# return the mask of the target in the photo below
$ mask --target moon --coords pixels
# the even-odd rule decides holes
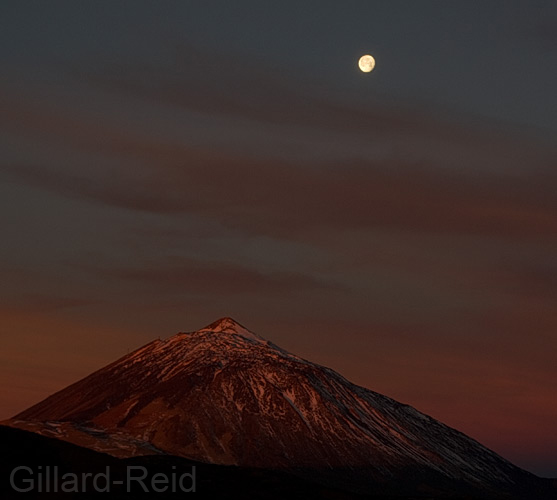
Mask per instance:
[[[373,56],[369,55],[364,55],[359,59],[358,64],[359,68],[362,72],[367,73],[371,72],[374,69],[375,65],[375,60]]]

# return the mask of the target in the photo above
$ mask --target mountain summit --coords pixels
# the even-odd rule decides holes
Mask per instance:
[[[239,335],[249,340],[253,340],[259,342],[266,342],[266,340],[252,332],[230,317],[224,317],[219,319],[207,326],[197,331],[200,332],[213,332],[217,333],[219,332]]]
[[[42,401],[11,419],[9,425],[57,437],[119,456],[129,456],[152,453],[167,453],[209,463],[288,470],[360,492],[415,492],[421,488],[431,492],[464,492],[463,497],[492,498],[495,492],[531,490],[538,478],[518,468],[472,439],[407,405],[351,383],[335,371],[300,358],[265,340],[226,316],[197,331],[177,334],[165,340],[155,340]]]
[[[209,325],[197,331],[200,332],[207,331],[220,332],[233,333],[237,333],[241,334],[250,331],[232,318],[228,317],[224,317],[215,321]]]

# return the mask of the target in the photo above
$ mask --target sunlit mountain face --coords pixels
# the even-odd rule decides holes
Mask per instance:
[[[121,458],[147,455],[176,456],[205,463],[285,471],[299,477],[347,491],[370,494],[384,492],[402,495],[428,491],[439,496],[453,494],[458,498],[529,498],[528,492],[537,491],[542,499],[545,482],[520,469],[472,439],[409,406],[350,382],[333,370],[308,361],[288,352],[229,318],[223,318],[199,330],[153,341],[31,407],[5,423],[9,425],[66,441]]]

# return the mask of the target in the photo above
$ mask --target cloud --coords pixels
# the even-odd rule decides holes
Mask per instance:
[[[498,133],[493,125],[505,130],[502,123],[482,123],[463,113],[451,115],[431,105],[404,105],[370,88],[366,100],[352,100],[349,96],[298,70],[286,67],[271,66],[265,61],[243,58],[231,53],[213,52],[190,45],[175,48],[175,54],[171,61],[145,63],[114,61],[91,62],[71,69],[77,81],[85,82],[122,96],[134,96],[144,104],[154,103],[170,107],[175,110],[187,110],[202,114],[232,117],[237,121],[244,119],[261,123],[295,127],[298,132],[307,129],[322,129],[340,132],[345,136],[364,133],[370,140],[375,136],[410,139],[415,136],[451,143],[465,142],[484,145],[501,152],[510,146],[505,136]],[[519,142],[521,147],[527,147],[529,141],[516,136],[514,140]],[[216,58],[219,64],[206,64]]]
[[[341,286],[307,274],[284,271],[261,271],[245,266],[226,262],[204,261],[175,257],[156,262],[146,262],[141,265],[115,268],[96,268],[91,269],[95,274],[114,279],[120,282],[125,281],[145,287],[153,295],[158,291],[167,294],[176,293],[193,296],[208,295],[212,296],[229,295],[284,295],[311,290],[342,290]]]
[[[358,105],[303,78],[237,58],[226,58],[218,68],[204,62],[212,56],[190,47],[178,50],[177,65],[93,64],[74,69],[75,82],[101,88],[110,94],[94,95],[102,110],[117,97],[125,98],[125,104],[101,113],[87,101],[53,105],[37,96],[27,99],[24,90],[17,91],[18,99],[12,100],[7,92],[1,100],[7,111],[0,124],[12,134],[19,134],[23,140],[56,144],[59,153],[27,161],[1,161],[0,172],[10,180],[50,190],[60,195],[139,212],[177,216],[187,215],[219,224],[245,234],[312,241],[316,234],[375,229],[451,234],[478,234],[504,238],[550,236],[557,230],[557,178],[551,168],[557,156],[555,149],[508,130],[495,131],[464,116],[442,116],[424,108],[410,108],[373,102]],[[213,135],[204,142],[187,135],[204,116]],[[225,138],[244,126],[253,133],[235,145]],[[303,144],[302,150],[281,148],[281,142]],[[254,143],[253,137],[264,138],[264,146]]]
[[[0,309],[0,314],[21,313],[28,313],[32,311],[35,313],[42,313],[55,312],[61,310],[97,304],[99,301],[77,297],[64,297],[34,293],[24,293],[20,294],[13,294],[9,297],[4,297]]]
[[[184,167],[160,169],[159,175],[138,176],[124,170],[107,172],[97,178],[30,165],[3,166],[0,170],[21,181],[65,195],[129,209],[164,214],[190,214],[211,219],[246,233],[305,239],[316,232],[342,231],[350,229],[388,228],[430,232],[477,234],[491,234],[498,237],[535,236],[550,236],[557,233],[557,202],[553,196],[557,186],[557,178],[547,175],[535,177],[521,176],[514,178],[490,176],[479,179],[422,169],[417,171],[407,167],[344,164],[324,167],[318,170],[297,164],[270,160],[258,161],[234,157],[220,158],[210,154],[184,157]]]

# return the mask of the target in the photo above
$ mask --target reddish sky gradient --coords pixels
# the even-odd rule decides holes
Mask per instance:
[[[238,2],[237,12],[222,2],[177,4],[107,3],[85,13],[68,4],[1,7],[0,54],[4,73],[0,88],[0,226],[2,230],[0,304],[0,418],[6,418],[151,339],[198,328],[227,315],[289,350],[335,369],[353,381],[407,403],[463,431],[522,466],[540,474],[557,476],[557,304],[557,148],[550,139],[557,133],[555,63],[557,11],[541,1],[538,10],[494,1],[473,9],[423,1],[419,12],[409,4],[354,2],[320,2],[317,19],[309,6]],[[378,68],[370,75],[359,74],[355,64],[362,51],[376,54]],[[508,65],[519,54],[521,72],[510,77]],[[424,48],[416,65],[417,40]],[[478,45],[473,62],[467,54]]]

